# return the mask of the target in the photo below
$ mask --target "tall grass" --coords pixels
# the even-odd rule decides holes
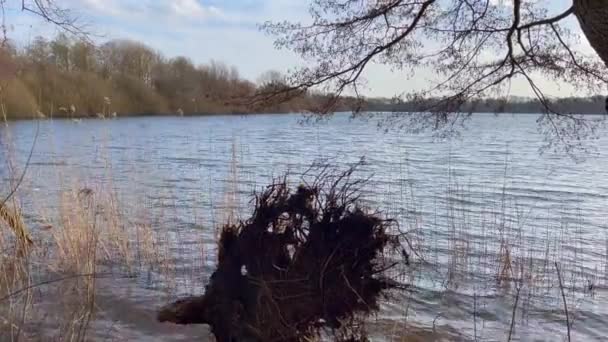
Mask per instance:
[[[163,274],[169,272],[169,250],[160,246],[166,244],[165,231],[152,229],[151,225],[134,220],[124,209],[111,187],[101,185],[92,189],[75,183],[71,188],[64,189],[57,200],[55,217],[31,232],[32,244],[24,251],[23,238],[14,232],[15,221],[24,224],[27,220],[23,217],[18,199],[25,190],[21,188],[2,209],[7,212],[11,208],[9,221],[4,214],[0,223],[0,341],[32,340],[82,341],[89,339],[89,326],[95,318],[98,280],[102,278],[132,278],[145,271]]]
[[[449,175],[444,198],[431,206],[436,220],[427,221],[420,226],[417,224],[430,216],[411,208],[399,216],[401,223],[416,228],[411,230],[411,237],[421,236],[422,243],[417,245],[419,249],[415,264],[408,269],[416,274],[403,277],[424,292],[429,287],[440,292],[439,297],[429,301],[437,316],[454,323],[461,328],[460,333],[475,340],[501,340],[497,335],[504,334],[504,340],[528,338],[519,329],[530,321],[541,322],[563,331],[562,337],[575,336],[577,324],[585,324],[574,319],[580,306],[594,299],[595,293],[608,278],[608,239],[604,259],[589,256],[603,252],[599,250],[587,250],[599,245],[590,246],[583,236],[584,214],[575,208],[561,208],[576,213],[576,218],[547,214],[533,207],[523,206],[505,190],[509,186],[508,161],[506,161],[502,190],[488,189],[484,192],[461,183],[448,166]],[[489,320],[480,317],[486,306],[505,307],[512,304],[512,312]],[[410,322],[409,306],[412,296],[403,296],[402,322]],[[466,316],[444,315],[454,309],[453,300],[459,301],[458,309]],[[435,326],[434,319],[427,312],[425,325]],[[411,203],[422,202],[426,199],[412,195]],[[482,328],[486,322],[495,326],[490,330]],[[407,174],[401,173],[399,179],[407,179]],[[408,186],[405,193],[415,191]],[[547,315],[545,310],[551,310],[552,315]]]

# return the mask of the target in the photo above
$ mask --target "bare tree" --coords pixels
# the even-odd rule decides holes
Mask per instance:
[[[326,109],[331,110],[331,102],[347,91],[361,99],[360,90],[364,83],[363,72],[372,63],[381,63],[395,70],[412,72],[421,67],[429,68],[437,73],[439,81],[425,89],[398,96],[419,104],[419,113],[412,115],[395,114],[387,118],[391,126],[412,130],[431,128],[445,135],[454,133],[472,114],[458,112],[463,104],[490,95],[505,94],[511,80],[524,79],[546,110],[538,119],[540,130],[545,134],[547,145],[565,149],[570,152],[587,147],[582,141],[595,136],[601,120],[568,113],[560,113],[553,109],[550,101],[537,81],[539,75],[549,80],[572,85],[587,93],[596,93],[605,90],[608,79],[608,2],[600,0],[573,0],[570,7],[552,15],[547,5],[538,1],[506,0],[312,0],[310,7],[311,23],[269,22],[261,26],[264,31],[276,37],[275,46],[295,52],[314,65],[294,71],[289,77],[290,91],[318,88],[333,94]],[[566,19],[573,16],[577,18],[584,34],[589,40],[598,55],[587,55],[578,50],[579,36]],[[258,94],[257,100],[272,101],[277,93]]]

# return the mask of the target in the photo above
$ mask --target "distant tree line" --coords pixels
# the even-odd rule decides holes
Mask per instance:
[[[186,57],[169,58],[142,43],[126,40],[113,40],[98,46],[61,34],[51,40],[36,36],[28,45],[18,49],[7,44],[0,50],[0,102],[2,114],[10,119],[44,117],[73,117],[152,114],[182,114],[187,115],[304,112],[314,112],[319,110],[319,106],[326,105],[331,96],[308,90],[295,94],[284,94],[281,90],[288,83],[284,75],[276,71],[269,71],[262,74],[255,83],[242,78],[235,67],[230,67],[220,62],[212,62],[206,65],[196,65]],[[422,107],[420,103],[374,98],[368,98],[363,102],[352,97],[343,96],[332,101],[332,111],[345,111],[357,105],[364,110],[394,112],[413,112]],[[543,111],[543,107],[536,99],[511,101],[488,99],[465,103],[456,110],[472,112],[491,112],[538,113]],[[555,100],[556,109],[572,113],[601,113],[604,107],[603,98],[571,98]],[[269,101],[249,100],[259,94],[275,94],[285,95],[285,98],[273,98]]]
[[[535,98],[520,98],[500,99],[491,98],[487,99],[480,99],[467,102],[452,110],[459,112],[471,113],[542,113],[546,111],[545,105]],[[552,109],[560,113],[569,114],[606,114],[606,99],[602,96],[594,96],[590,97],[574,97],[556,98],[549,101]],[[438,102],[442,99],[429,99],[421,103],[421,101],[403,101],[399,99],[390,99],[372,98],[367,99],[363,109],[368,111],[391,112],[413,112],[422,111],[432,105],[433,101]]]
[[[190,59],[183,57],[169,58],[141,43],[127,40],[113,40],[99,46],[61,34],[50,41],[42,37],[36,37],[25,48],[18,49],[8,46],[3,49],[0,58],[0,98],[3,111],[8,118],[57,117],[78,117],[102,115],[175,114],[210,114],[262,112],[286,112],[311,109],[314,96],[304,94],[288,101],[262,106],[248,106],[246,101],[238,101],[234,99],[244,99],[269,87],[279,87],[282,81],[279,72],[266,72],[254,83],[243,79],[235,67],[230,67],[220,62],[212,62],[206,65],[195,65]]]

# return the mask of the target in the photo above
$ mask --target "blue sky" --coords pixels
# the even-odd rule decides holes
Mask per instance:
[[[308,0],[60,0],[61,5],[68,7],[86,22],[99,41],[121,38],[140,41],[170,57],[181,55],[189,57],[196,64],[217,60],[237,67],[243,77],[254,80],[266,70],[285,71],[303,62],[291,52],[274,50],[272,38],[259,31],[256,24],[269,20],[307,21]],[[427,84],[434,76],[424,69],[411,76],[394,71],[380,65],[371,65],[365,75],[367,82],[366,94],[374,96],[392,96]],[[19,7],[9,8],[7,14],[10,26],[10,38],[25,43],[37,35],[52,37],[57,33],[56,29],[31,15],[21,12]],[[554,84],[546,83],[545,87],[549,93],[556,95],[568,95],[573,89]],[[568,0],[545,0],[552,12],[564,8]],[[514,95],[527,95],[530,91],[522,84],[515,81],[511,88]],[[14,7],[21,1],[12,1]]]

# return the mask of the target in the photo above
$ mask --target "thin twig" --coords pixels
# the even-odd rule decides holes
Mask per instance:
[[[512,337],[513,330],[514,330],[516,314],[519,298],[520,293],[522,285],[520,284],[517,288],[515,302],[512,313],[511,323],[507,342],[510,342]]]
[[[0,204],[0,207],[3,207],[6,203],[16,192],[23,181],[30,164],[33,153],[38,139],[40,127],[40,124],[38,120],[36,131],[32,145],[27,159],[21,174],[17,182],[13,188],[8,194],[5,198]]]
[[[565,294],[564,287],[562,281],[561,273],[557,262],[555,262],[555,266],[557,273],[560,287],[561,293],[563,299],[565,314],[566,315],[567,329],[568,341],[570,342],[571,340],[570,322],[568,309]]]
[[[5,296],[0,299],[0,303],[14,296],[26,291],[42,286],[60,282],[72,279],[82,278],[89,277],[96,277],[94,278],[105,276],[111,276],[112,273],[107,272],[105,273],[95,273],[77,274],[69,276],[62,277],[41,282],[28,286],[12,292]]]
[[[442,313],[440,313],[436,315],[433,320],[432,325],[432,329],[435,334],[436,332],[436,323],[438,319],[442,317]]]
[[[478,293],[474,292],[474,309],[473,313],[474,317],[474,340],[477,341],[477,324],[476,320],[477,312],[477,294]]]

